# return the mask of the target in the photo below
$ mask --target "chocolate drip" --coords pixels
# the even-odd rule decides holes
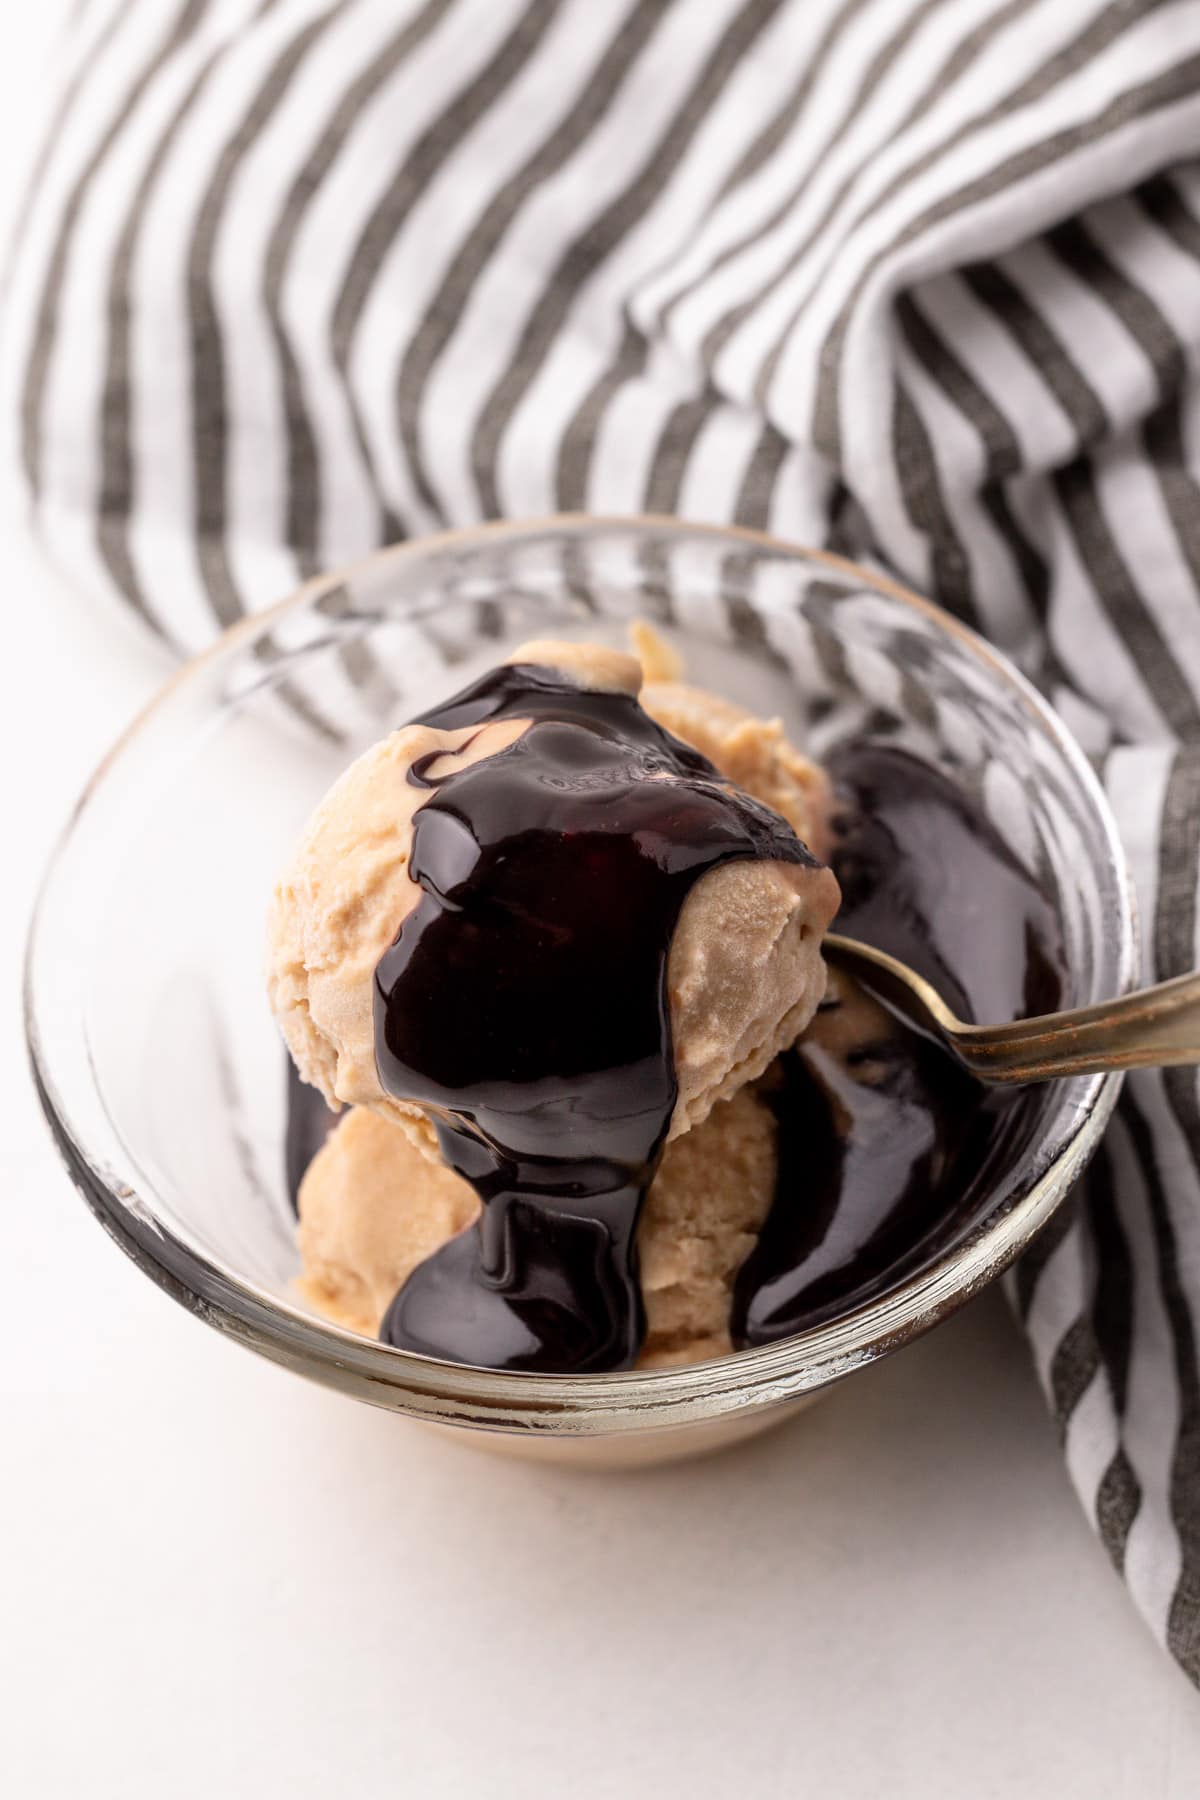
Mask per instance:
[[[410,869],[423,893],[375,973],[376,1064],[386,1092],[434,1109],[444,1160],[475,1187],[483,1204],[481,1221],[415,1269],[386,1314],[381,1336],[398,1347],[490,1367],[574,1373],[630,1367],[645,1334],[634,1239],[641,1203],[659,1160],[677,1095],[666,992],[668,949],[686,897],[703,874],[735,859],[770,859],[813,867],[814,859],[782,819],[726,782],[705,758],[663,731],[629,695],[582,690],[543,668],[509,666],[492,672],[419,722],[450,730],[510,717],[532,721],[509,748],[438,779],[435,756],[413,767],[409,778],[430,792],[415,814]]]
[[[994,1172],[1021,1154],[1048,1100],[1045,1089],[985,1089],[933,1043],[875,1012],[875,1026],[855,1038],[836,1009],[854,1005],[853,985],[838,975],[845,1000],[831,999],[795,1050],[780,1060],[772,1102],[780,1126],[776,1203],[736,1283],[731,1331],[737,1347],[773,1341],[869,1301],[951,1246],[980,1220]],[[944,775],[903,751],[882,746],[849,746],[829,764],[845,803],[833,865],[844,894],[835,929],[889,951],[926,976],[963,1018],[997,1020],[1053,1009],[1061,1003],[1064,953],[1054,909],[981,812]]]

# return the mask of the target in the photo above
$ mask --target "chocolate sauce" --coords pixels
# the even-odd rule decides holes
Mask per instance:
[[[725,812],[731,796],[705,761],[661,732],[630,702],[556,685],[542,670],[492,675],[422,721],[452,729],[510,715],[539,720],[526,751],[463,792],[460,776],[434,787],[418,815],[426,896],[380,968],[381,1065],[400,1090],[442,1107],[442,1151],[487,1199],[482,1228],[453,1241],[411,1278],[388,1313],[384,1339],[457,1360],[554,1369],[624,1366],[636,1353],[642,1322],[633,1244],[637,1210],[675,1099],[661,977],[674,923],[692,881],[731,853],[806,856],[793,838],[752,803]],[[779,1059],[763,1088],[779,1122],[776,1202],[736,1283],[731,1330],[737,1347],[769,1342],[870,1301],[961,1239],[983,1216],[994,1173],[1020,1155],[1049,1099],[1045,1088],[984,1089],[933,1043],[892,1019],[835,970],[827,998],[800,1045]],[[1054,910],[975,803],[939,771],[894,746],[848,744],[828,762],[842,802],[833,864],[843,891],[836,929],[890,951],[926,976],[964,1019],[1004,1019],[1061,1005],[1065,955]],[[289,1066],[286,1163],[291,1199],[335,1117]],[[667,774],[646,814],[628,793],[661,757]],[[630,846],[622,833],[660,831],[659,804],[668,814],[662,836]]]
[[[968,1077],[941,1048],[867,1002],[845,975],[834,973],[828,1002],[796,1049],[779,1059],[771,1101],[779,1123],[777,1193],[773,1208],[736,1282],[730,1330],[737,1347],[772,1341],[865,1303],[951,1246],[979,1221],[995,1171],[1020,1154],[1048,1101],[1045,1089],[987,1089]],[[964,1019],[1000,1020],[1053,1009],[1062,1002],[1063,946],[1053,908],[983,814],[945,775],[901,750],[884,746],[847,746],[828,765],[845,803],[833,865],[844,897],[834,928],[896,955],[930,980]]]
[[[659,1160],[677,1094],[666,993],[667,954],[684,901],[703,874],[734,859],[766,859],[815,866],[812,856],[782,819],[728,783],[705,758],[662,730],[629,695],[582,690],[543,668],[510,665],[493,672],[418,722],[449,730],[507,718],[532,721],[514,744],[440,777],[437,754],[416,762],[408,778],[429,793],[414,815],[410,871],[423,893],[375,972],[376,1063],[384,1090],[432,1109],[444,1158],[481,1196],[482,1219],[418,1266],[388,1309],[381,1335],[391,1345],[496,1368],[572,1373],[626,1368],[635,1361],[645,1329],[634,1240],[641,1203]]]
[[[301,1080],[290,1056],[287,1060],[284,1154],[286,1190],[293,1212],[299,1213],[299,1189],[305,1173],[337,1122],[337,1116],[327,1105],[319,1092]]]

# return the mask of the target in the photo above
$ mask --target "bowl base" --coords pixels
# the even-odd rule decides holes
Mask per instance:
[[[468,1430],[423,1420],[412,1421],[424,1432],[453,1442],[473,1452],[564,1467],[610,1471],[633,1470],[717,1454],[785,1424],[822,1397],[827,1389],[774,1406],[679,1426],[637,1432],[570,1436],[523,1432]]]

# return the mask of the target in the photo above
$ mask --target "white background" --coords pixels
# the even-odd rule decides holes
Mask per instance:
[[[8,638],[0,663],[0,756],[4,866],[0,897],[0,1074],[5,1245],[0,1292],[0,1788],[15,1800],[190,1800],[190,1796],[511,1797],[862,1797],[1177,1800],[1200,1793],[1200,1699],[1149,1639],[1074,1502],[1020,1336],[995,1294],[907,1353],[857,1379],[783,1433],[709,1463],[625,1477],[525,1469],[427,1440],[400,1421],[304,1383],[203,1330],[128,1265],[91,1220],[57,1164],[27,1079],[18,1022],[19,946],[38,868],[92,764],[164,671],[124,627],[64,591],[29,549],[9,496],[0,549]],[[40,72],[59,4],[7,4],[0,76],[0,209],[8,213],[40,114]]]

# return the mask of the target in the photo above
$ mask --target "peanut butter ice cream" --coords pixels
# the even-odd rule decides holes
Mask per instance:
[[[730,1100],[717,1103],[702,1124],[669,1144],[643,1205],[637,1239],[647,1329],[637,1366],[648,1367],[703,1360],[730,1351],[729,1320],[732,1284],[770,1207],[775,1189],[775,1122],[769,1107],[753,1087],[744,1087]],[[477,1220],[480,1204],[475,1192],[456,1173],[420,1154],[407,1133],[367,1109],[354,1108],[340,1121],[311,1165],[299,1192],[302,1288],[313,1305],[337,1323],[375,1337],[393,1297],[420,1262]]]
[[[272,901],[269,922],[268,987],[271,1003],[300,1075],[322,1092],[330,1106],[363,1105],[409,1130],[427,1155],[439,1157],[428,1112],[385,1092],[379,1080],[374,1041],[373,990],[376,967],[421,896],[410,870],[413,818],[426,793],[408,780],[414,763],[434,757],[430,776],[455,773],[506,749],[521,735],[526,721],[509,719],[446,731],[415,724],[392,733],[352,764],[316,810]],[[707,873],[687,898],[671,946],[667,981],[678,1093],[669,1135],[674,1138],[704,1119],[714,1103],[757,1077],[809,1022],[825,986],[820,941],[838,903],[833,873],[776,862],[734,861]],[[804,842],[825,845],[830,796],[822,772],[787,744],[778,721],[764,722],[725,701],[675,680],[658,680],[644,690],[645,710],[675,736],[701,750],[719,771],[784,817]],[[636,657],[597,645],[536,641],[521,646],[507,661],[558,670],[584,689],[641,695],[643,666]],[[678,667],[659,638],[642,626],[638,645],[657,673]]]
[[[300,1197],[306,1289],[320,1307],[405,1349],[498,1367],[574,1372],[703,1357],[729,1349],[730,1292],[775,1192],[774,1118],[752,1086],[811,1021],[826,986],[820,942],[838,903],[838,885],[800,834],[824,843],[830,801],[823,775],[788,744],[780,728],[686,684],[665,645],[642,628],[638,658],[604,647],[537,640],[433,712],[392,734],[352,765],[314,814],[270,909],[269,996],[299,1071],[334,1106],[355,1107],[312,1166]]]

